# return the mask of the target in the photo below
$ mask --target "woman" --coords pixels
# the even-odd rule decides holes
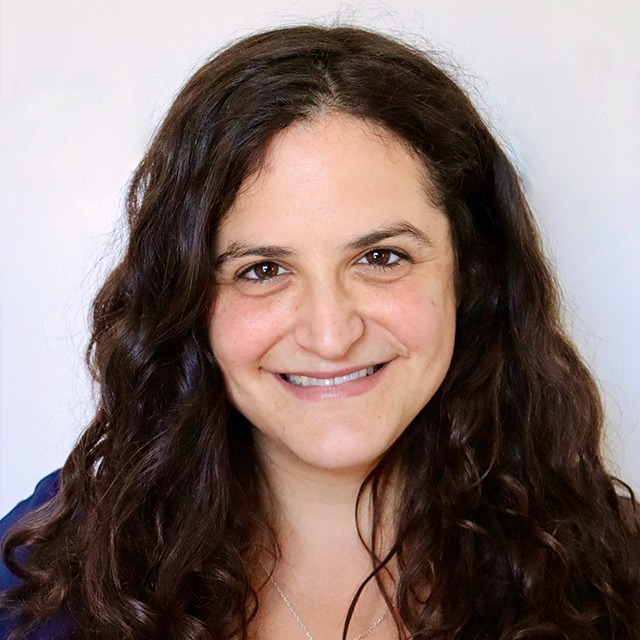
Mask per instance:
[[[3,631],[12,638],[281,638],[632,639],[640,626],[639,527],[633,493],[604,470],[599,450],[603,414],[594,382],[560,327],[555,288],[516,175],[500,147],[459,87],[421,53],[374,33],[352,28],[295,27],[262,33],[237,42],[202,67],[181,91],[133,178],[128,200],[130,235],[126,254],[95,299],[89,362],[100,391],[97,413],[60,473],[49,478],[4,526],[26,514],[4,539]]]

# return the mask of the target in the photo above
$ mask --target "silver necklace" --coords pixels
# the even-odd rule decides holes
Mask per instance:
[[[308,640],[314,640],[313,637],[288,598],[276,581],[271,572],[270,573],[261,561],[260,563],[267,574],[271,583],[282,600],[287,607],[298,624],[304,633]],[[353,640],[360,640],[368,635],[382,623],[385,618],[389,615],[390,611],[388,610],[376,620],[369,628],[352,639]]]

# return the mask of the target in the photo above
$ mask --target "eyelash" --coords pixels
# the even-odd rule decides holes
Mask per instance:
[[[383,247],[380,247],[369,250],[355,262],[358,264],[364,264],[379,270],[388,270],[398,268],[404,262],[410,260],[409,256],[400,250]],[[253,264],[241,271],[234,279],[252,283],[267,283],[288,272],[285,268],[273,261],[262,261]],[[268,265],[277,269],[277,274],[263,278],[257,277],[248,277],[252,272],[255,276],[257,268]],[[395,258],[393,262],[388,262],[385,264],[375,264],[366,259],[376,253],[389,252],[389,259]]]

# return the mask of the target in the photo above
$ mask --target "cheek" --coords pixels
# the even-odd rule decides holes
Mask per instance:
[[[452,346],[455,334],[455,325],[456,311],[453,285],[440,287],[426,286],[421,282],[414,282],[396,288],[392,295],[382,296],[373,302],[372,307],[380,320],[409,351],[429,349],[435,350],[442,348],[449,350]]]
[[[231,374],[234,367],[256,363],[278,339],[282,332],[283,323],[281,317],[285,314],[265,299],[252,298],[222,292],[216,301],[211,317],[209,331],[209,338],[213,352],[225,375]]]

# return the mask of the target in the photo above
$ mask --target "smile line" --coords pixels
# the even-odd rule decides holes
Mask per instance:
[[[291,374],[280,374],[283,379],[296,386],[305,387],[317,386],[324,387],[338,386],[373,374],[384,365],[380,364],[356,371],[350,374],[333,378],[316,378],[307,376]]]

